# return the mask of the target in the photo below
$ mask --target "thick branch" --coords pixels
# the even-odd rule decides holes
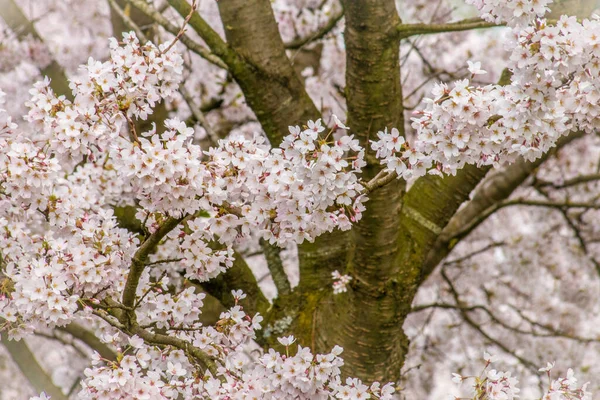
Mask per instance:
[[[227,43],[211,28],[197,12],[193,13],[190,24],[203,39],[215,54],[223,59],[242,90],[249,105],[257,117],[272,144],[277,146],[285,135],[289,125],[304,124],[310,119],[317,119],[319,114],[287,57],[278,29],[269,0],[255,0],[250,8],[245,0],[229,0],[218,3],[227,39]],[[190,5],[184,0],[169,0],[169,4],[183,16],[190,12]]]

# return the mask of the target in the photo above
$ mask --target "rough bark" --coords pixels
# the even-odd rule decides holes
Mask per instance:
[[[551,12],[546,17],[550,19],[558,19],[562,14],[574,15],[581,19],[590,17],[591,13],[597,8],[600,7],[600,0],[555,0],[549,5]]]
[[[346,256],[337,258],[337,262],[346,262],[339,267],[353,276],[352,290],[342,296],[324,296],[315,310],[314,334],[317,351],[329,351],[336,343],[345,348],[344,357],[345,361],[344,372],[368,381],[375,380],[394,380],[398,379],[406,348],[399,335],[402,323],[395,294],[387,289],[391,277],[397,273],[398,267],[394,262],[398,249],[396,239],[399,233],[400,210],[403,182],[396,180],[370,194],[367,210],[359,224],[351,232],[352,245],[345,250]],[[403,128],[402,90],[400,85],[399,44],[396,27],[400,22],[395,6],[395,2],[391,0],[349,0],[344,2],[346,25],[344,36],[346,45],[346,96],[348,108],[348,125],[364,147],[369,148],[369,139],[375,139],[377,131],[392,127]],[[363,173],[365,180],[372,179],[382,167],[370,151],[367,155],[368,164]],[[323,276],[323,280],[329,284],[332,278]],[[306,266],[301,265],[302,271],[306,272]],[[334,260],[328,260],[327,264],[332,265]],[[300,278],[311,279],[305,275]]]

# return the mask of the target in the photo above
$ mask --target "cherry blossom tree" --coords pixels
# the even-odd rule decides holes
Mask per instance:
[[[592,13],[598,4],[582,0],[469,0],[465,2],[406,0],[194,0],[23,1],[0,0],[1,34],[0,89],[0,331],[4,358],[21,371],[0,393],[4,398],[65,399],[348,399],[439,398],[492,399],[590,399],[598,384],[600,271],[597,222],[599,177],[600,17]]]

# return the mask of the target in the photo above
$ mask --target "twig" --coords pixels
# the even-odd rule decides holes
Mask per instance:
[[[555,183],[550,181],[537,180],[534,182],[534,186],[542,188],[545,187],[551,187],[555,189],[562,189],[581,184],[598,181],[600,180],[600,174],[591,174],[587,175],[582,175],[566,180],[560,184]]]
[[[444,264],[445,265],[457,264],[462,262],[472,257],[482,253],[492,248],[499,247],[499,246],[503,246],[507,243],[501,242],[494,242],[489,244],[478,250],[472,252],[466,255],[453,260],[445,261]]]
[[[198,122],[205,130],[210,141],[213,146],[217,146],[219,139],[220,139],[218,135],[212,128],[206,119],[200,107],[194,102],[192,97],[185,87],[185,85],[181,85],[179,90],[191,111],[193,116]]]
[[[364,182],[361,184],[365,187],[364,194],[369,193],[380,187],[381,187],[391,182],[398,177],[397,172],[390,172],[386,170],[381,170],[377,175],[368,182]]]
[[[520,356],[513,351],[512,351],[504,344],[491,336],[486,332],[485,332],[481,326],[471,319],[467,312],[459,308],[459,311],[464,321],[475,330],[481,334],[485,339],[494,344],[506,353],[511,355],[521,362],[525,366],[533,371],[537,372],[537,367],[534,363]],[[441,268],[441,273],[442,277],[449,287],[452,296],[457,304],[461,304],[462,302],[457,291],[445,272],[445,268]]]
[[[173,40],[169,46],[162,51],[163,54],[168,53],[168,52],[176,43],[183,35],[185,33],[185,29],[197,7],[196,0],[192,0],[192,4],[191,4],[189,13],[188,14],[184,19],[184,21],[181,27]]]

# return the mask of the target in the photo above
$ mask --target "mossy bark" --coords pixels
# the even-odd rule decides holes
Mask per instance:
[[[322,260],[317,269],[345,262],[339,269],[353,276],[351,291],[341,296],[332,296],[329,290],[314,311],[314,340],[317,351],[328,351],[336,344],[344,347],[344,372],[367,380],[397,380],[409,342],[401,335],[403,319],[399,309],[394,279],[400,267],[394,262],[398,252],[397,238],[399,233],[401,200],[404,184],[400,181],[395,181],[370,194],[367,210],[350,235],[350,243],[343,256],[332,254],[335,258]],[[396,27],[400,22],[393,0],[349,0],[344,2],[346,25],[344,35],[346,47],[346,96],[348,108],[347,124],[366,149],[370,148],[369,140],[377,138],[376,133],[385,128],[403,129],[402,89],[400,84],[399,43]],[[368,164],[363,173],[365,181],[379,173],[381,167],[370,150],[367,154]],[[331,278],[317,273],[301,278],[314,280],[316,275],[330,284]],[[302,271],[307,271],[307,267],[301,264]]]
[[[589,18],[594,10],[600,7],[600,0],[555,0],[548,5],[551,11],[546,17],[550,19],[558,19],[561,15],[565,14],[577,16],[580,19]]]

